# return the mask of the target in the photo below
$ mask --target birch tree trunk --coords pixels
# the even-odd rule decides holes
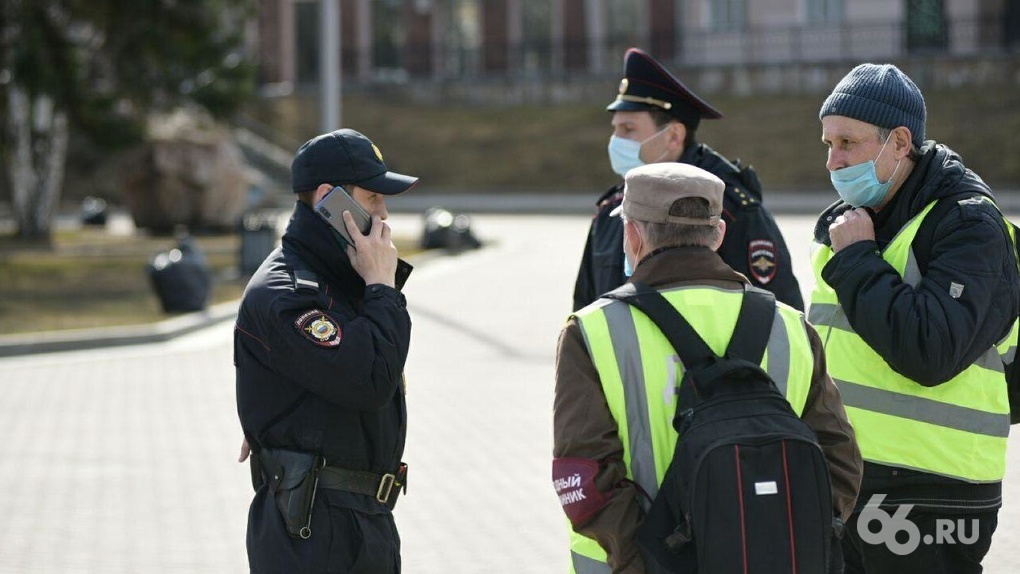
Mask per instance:
[[[7,155],[7,168],[12,198],[12,210],[18,230],[17,235],[24,239],[48,244],[52,238],[52,229],[55,209],[58,204],[63,182],[69,133],[67,114],[54,106],[52,98],[45,96],[30,97],[21,86],[8,85],[7,123],[9,148]]]
[[[1,52],[0,70],[3,91],[6,95],[6,115],[3,119],[5,150],[4,159],[12,201],[12,209],[19,237],[41,243],[51,243],[54,213],[62,189],[69,135],[68,118],[66,111],[56,106],[53,98],[26,87],[15,74],[15,50],[25,39],[22,27],[26,24],[18,18],[24,7],[20,0],[0,0],[3,10],[0,31]]]

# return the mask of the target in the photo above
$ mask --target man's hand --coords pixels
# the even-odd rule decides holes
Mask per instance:
[[[366,284],[381,284],[394,287],[397,264],[397,251],[391,240],[391,231],[388,225],[377,216],[372,216],[372,227],[367,235],[363,235],[357,227],[352,216],[349,211],[344,211],[343,216],[345,225],[355,245],[347,248],[347,253],[355,271],[365,280]]]
[[[238,458],[238,462],[241,463],[245,462],[248,458],[251,452],[250,446],[248,442],[246,436],[242,442],[240,453]]]
[[[849,210],[838,216],[829,228],[829,232],[832,250],[837,253],[844,248],[857,242],[866,240],[875,241],[874,225],[870,215],[863,207]]]

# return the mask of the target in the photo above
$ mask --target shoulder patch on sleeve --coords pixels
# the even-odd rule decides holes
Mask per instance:
[[[748,265],[753,279],[762,285],[766,285],[775,277],[778,267],[778,260],[776,247],[774,241],[763,239],[750,240],[748,247]]]
[[[342,331],[339,325],[324,312],[318,309],[314,309],[301,314],[294,322],[295,328],[299,330],[303,336],[313,343],[323,347],[335,347],[339,345],[342,337]]]

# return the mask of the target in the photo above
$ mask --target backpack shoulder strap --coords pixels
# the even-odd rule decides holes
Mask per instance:
[[[775,317],[775,295],[768,291],[752,287],[748,285],[745,290],[737,320],[726,354],[730,358],[743,359],[756,365],[760,364],[765,352]]]
[[[718,357],[684,317],[657,291],[640,282],[627,283],[603,296],[607,298],[621,301],[636,307],[649,317],[666,337],[685,365],[696,365]],[[764,355],[775,314],[775,296],[770,292],[747,285],[745,289],[733,334],[726,352],[726,357],[742,359],[756,364],[760,363]]]
[[[710,361],[717,356],[697,333],[690,324],[665,298],[662,294],[641,282],[627,283],[603,296],[603,297],[620,301],[638,308],[655,324],[671,344],[684,365],[693,365]]]

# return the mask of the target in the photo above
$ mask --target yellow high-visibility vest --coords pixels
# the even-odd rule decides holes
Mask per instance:
[[[853,330],[832,288],[821,277],[821,271],[834,254],[829,246],[816,243],[813,248],[813,265],[816,284],[811,299],[809,318],[821,337],[826,353],[828,371],[838,386],[864,460],[885,465],[922,471],[976,483],[998,482],[1004,477],[1006,446],[1010,423],[1007,391],[1004,379],[1003,357],[1016,351],[1017,323],[1006,338],[949,381],[934,387],[926,387],[896,372]],[[934,201],[909,221],[882,253],[882,257],[899,273],[905,283],[917,288],[922,278],[911,245],[924,219],[934,206]]]
[[[682,379],[683,366],[668,340],[648,317],[634,307],[620,301],[601,299],[576,313],[588,352],[596,368],[612,415],[616,421],[628,477],[654,499],[672,457],[677,438],[672,422],[676,408],[676,389]],[[805,405],[813,371],[814,361],[802,313],[778,302],[762,365],[799,417]],[[662,291],[663,295],[684,317],[717,355],[723,355],[733,334],[744,292],[704,287],[691,287]],[[605,552],[595,540],[571,531],[571,572],[578,574],[604,574],[610,572]]]

